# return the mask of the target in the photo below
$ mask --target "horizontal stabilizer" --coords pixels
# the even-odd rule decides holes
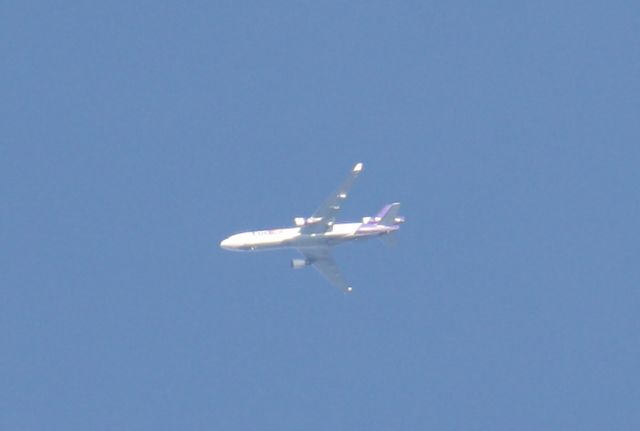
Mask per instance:
[[[397,240],[394,233],[392,231],[391,233],[385,234],[378,237],[379,238],[381,242],[385,243],[387,246],[391,247],[395,247],[397,244]]]

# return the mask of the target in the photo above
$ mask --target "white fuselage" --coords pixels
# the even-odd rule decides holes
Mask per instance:
[[[393,232],[400,227],[397,226],[372,225],[361,223],[342,223],[333,225],[328,232],[313,234],[300,234],[301,227],[285,228],[238,233],[227,238],[220,243],[221,248],[237,251],[265,250],[283,248],[300,248],[322,246],[331,246],[350,241],[373,237]]]

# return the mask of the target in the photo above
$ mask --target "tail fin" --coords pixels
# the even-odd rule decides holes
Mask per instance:
[[[377,215],[376,218],[379,224],[390,226],[396,224],[396,219],[398,215],[400,207],[400,203],[394,203],[385,206]]]

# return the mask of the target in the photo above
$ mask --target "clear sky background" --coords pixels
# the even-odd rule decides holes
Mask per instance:
[[[243,429],[286,430],[492,429],[561,430],[640,429],[640,268],[638,264],[640,232],[640,6],[634,1],[552,1],[338,2],[49,2],[5,1],[0,4],[0,424],[2,430]],[[406,220],[394,249],[375,241],[342,246],[335,255],[355,294],[346,297],[311,269],[291,271],[292,250],[250,255],[219,249],[220,239],[240,231],[291,225],[293,216],[310,215],[359,160],[366,165],[340,217],[347,221],[374,214],[385,202],[401,201]]]

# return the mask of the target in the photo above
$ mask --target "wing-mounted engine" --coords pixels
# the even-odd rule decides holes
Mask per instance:
[[[300,269],[305,267],[309,265],[310,263],[308,260],[304,259],[292,259],[291,263],[291,267],[294,269]]]
[[[307,218],[301,217],[296,217],[295,216],[294,221],[295,226],[300,227],[317,223],[323,220],[319,217],[311,217]]]

